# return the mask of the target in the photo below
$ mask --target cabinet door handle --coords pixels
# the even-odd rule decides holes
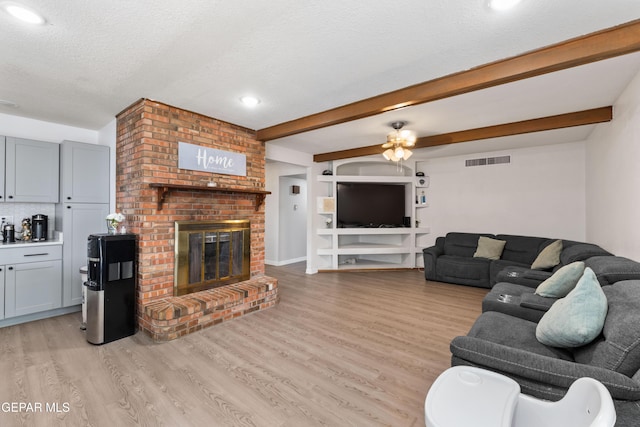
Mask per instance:
[[[68,204],[67,209],[71,209],[71,205],[70,207]]]
[[[71,200],[71,196],[70,198],[68,195],[67,200]]]
[[[9,195],[8,198],[11,199],[14,197],[11,195]]]
[[[9,266],[11,267],[8,267],[8,270],[13,270],[13,267]]]
[[[41,256],[45,256],[50,254],[48,253],[35,253],[33,254],[25,254],[24,257]]]

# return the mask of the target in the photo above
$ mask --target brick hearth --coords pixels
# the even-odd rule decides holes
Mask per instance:
[[[117,115],[116,167],[116,209],[125,215],[127,230],[138,235],[137,294],[139,327],[157,340],[171,339],[230,318],[274,305],[277,300],[277,280],[264,276],[264,204],[256,208],[256,196],[248,193],[224,193],[193,191],[186,189],[175,190],[165,199],[161,210],[158,209],[158,191],[149,184],[174,184],[201,187],[212,181],[219,187],[237,189],[243,191],[265,191],[265,145],[256,139],[255,131],[151,100],[141,99]],[[249,219],[251,228],[251,279],[247,282],[178,297],[173,295],[174,281],[174,222],[192,220],[213,221],[230,219]],[[228,175],[178,169],[178,142],[244,154],[246,158],[246,176]],[[236,300],[232,308],[228,293],[229,289],[236,296],[240,290],[248,295],[242,301]],[[270,289],[263,289],[264,296],[254,297],[256,283],[269,284]],[[211,316],[212,312],[225,312],[219,317]]]
[[[156,341],[167,341],[237,317],[271,307],[277,303],[278,299],[277,280],[264,276],[239,283],[177,297],[165,298],[153,301],[145,305],[140,327]]]

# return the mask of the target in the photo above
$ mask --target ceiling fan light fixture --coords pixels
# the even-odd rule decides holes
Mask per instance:
[[[18,3],[12,2],[2,2],[1,5],[4,10],[12,16],[17,19],[23,22],[36,25],[42,25],[46,23],[46,21],[44,17],[34,10]]]
[[[408,130],[403,130],[402,127],[407,123],[403,121],[391,122],[391,126],[394,130],[387,135],[387,142],[382,145],[382,148],[386,150],[382,153],[384,158],[391,161],[398,162],[402,160],[406,160],[413,154],[409,148],[414,147],[417,139],[415,132]]]
[[[387,160],[391,160],[395,161],[396,160],[392,160],[395,158],[394,151],[390,148],[383,152],[383,157]]]

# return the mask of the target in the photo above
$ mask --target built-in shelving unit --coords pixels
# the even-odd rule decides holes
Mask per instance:
[[[336,166],[334,175],[318,175],[317,182],[326,184],[320,192],[325,195],[318,197],[317,209],[316,252],[316,264],[319,271],[385,269],[406,269],[422,267],[422,249],[427,246],[426,240],[430,232],[427,213],[428,203],[427,195],[428,177],[415,177],[415,168],[404,165],[400,169],[393,163],[368,161],[343,163]],[[406,193],[406,216],[412,217],[410,226],[391,228],[336,228],[336,185],[341,182],[352,182],[391,183],[404,184]]]

